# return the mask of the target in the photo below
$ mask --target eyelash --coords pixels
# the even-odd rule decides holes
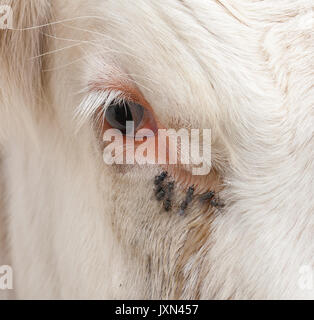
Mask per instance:
[[[89,92],[84,98],[75,112],[74,117],[77,122],[79,128],[86,122],[94,117],[95,119],[95,114],[101,109],[104,113],[108,106],[114,101],[122,101],[125,99],[125,95],[123,91],[117,90],[112,90],[109,89],[105,90],[101,90]]]
[[[140,126],[134,129],[134,139],[136,133],[141,129],[149,129],[155,135],[158,129],[158,125],[152,109],[142,95],[137,91],[132,88],[122,88],[126,90],[120,90],[116,88],[107,88],[109,89],[93,91],[88,93],[81,103],[75,115],[79,128],[87,121],[91,119],[98,135],[102,135],[106,129],[115,128],[110,123],[106,117],[106,113],[109,107],[114,105],[115,106],[126,105],[130,112],[130,106],[139,106],[136,108],[143,110],[143,118]],[[132,117],[132,121],[134,119],[134,115],[132,111],[129,113]]]

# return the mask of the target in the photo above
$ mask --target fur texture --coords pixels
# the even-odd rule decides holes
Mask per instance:
[[[16,298],[48,298],[239,299],[314,298],[314,290],[305,290],[299,287],[300,267],[307,265],[314,269],[314,142],[313,138],[314,118],[314,53],[313,26],[307,22],[313,9],[312,1],[292,0],[275,1],[223,0],[138,0],[134,1],[116,0],[63,1],[32,0],[28,1],[0,1],[13,6],[14,30],[0,30],[0,121],[1,169],[5,201],[0,207],[0,232],[7,241],[0,246],[0,264],[11,264],[14,271],[14,290],[11,294]],[[139,88],[164,126],[170,128],[212,128],[212,164],[225,183],[221,196],[226,204],[223,213],[194,204],[186,217],[161,213],[160,204],[153,200],[152,178],[161,171],[158,166],[133,166],[129,168],[106,166],[91,121],[86,121],[79,128],[74,116],[86,95],[86,89],[100,79],[104,81],[131,81]],[[178,190],[178,197],[184,198],[184,193]]]

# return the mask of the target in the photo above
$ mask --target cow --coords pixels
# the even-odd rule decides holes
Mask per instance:
[[[1,297],[9,299],[313,299],[314,243],[314,79],[313,2],[304,0],[261,1],[239,0],[68,0],[36,0],[22,1],[0,0],[0,266],[11,266],[13,280],[11,290],[0,290]],[[143,152],[134,163],[108,163],[110,140],[105,140],[105,134],[122,128],[122,156],[127,143],[135,142],[135,151],[153,144],[160,130],[201,130],[210,130],[210,142],[202,145],[203,154],[210,149],[211,159],[205,174],[193,174],[196,163],[169,163],[169,145],[164,154],[166,162],[160,163]],[[127,118],[136,124],[135,130],[146,129],[153,133],[150,137],[130,135],[121,124]]]

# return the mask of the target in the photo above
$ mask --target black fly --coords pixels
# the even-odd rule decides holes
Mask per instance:
[[[223,208],[224,206],[225,205],[221,202],[220,201],[220,200],[215,198],[210,201],[211,206],[215,207],[219,209],[219,208]]]
[[[157,186],[161,185],[163,181],[164,181],[168,174],[168,172],[167,171],[163,171],[160,175],[155,176],[154,183]]]
[[[194,192],[194,185],[192,186],[190,186],[187,191],[185,200],[181,202],[179,213],[179,215],[184,215],[186,209],[189,203],[192,201]]]
[[[172,207],[171,200],[174,187],[174,182],[169,182],[167,185],[167,189],[166,193],[167,195],[165,200],[164,201],[164,209],[167,211],[171,210]]]
[[[158,201],[162,200],[165,196],[166,193],[163,187],[160,187],[160,190],[157,192],[156,190],[156,198]]]
[[[210,191],[205,193],[201,195],[200,196],[200,201],[203,202],[212,200],[213,196],[214,198],[215,193],[214,191]]]
[[[220,198],[215,198],[215,193],[214,191],[210,191],[206,193],[205,193],[200,196],[200,200],[202,203],[208,201],[212,207],[215,207],[219,209],[224,207],[224,204],[218,199]]]
[[[159,201],[163,199],[164,198],[166,193],[163,186],[163,183],[168,174],[168,172],[167,171],[163,171],[160,175],[155,176],[154,183],[156,187],[155,192],[156,199]]]

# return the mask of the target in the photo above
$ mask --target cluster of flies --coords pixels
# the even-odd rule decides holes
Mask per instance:
[[[158,201],[163,201],[163,207],[165,211],[170,211],[172,208],[172,201],[174,186],[174,181],[165,182],[168,175],[168,171],[163,171],[162,173],[156,176],[154,180],[155,190],[155,196]],[[224,206],[215,196],[215,191],[209,191],[199,196],[200,203],[205,203],[205,202],[209,203],[212,207],[221,208]],[[186,210],[188,206],[194,198],[194,193],[195,189],[193,185],[188,188],[186,193],[185,198],[180,204],[179,215],[184,215]]]

